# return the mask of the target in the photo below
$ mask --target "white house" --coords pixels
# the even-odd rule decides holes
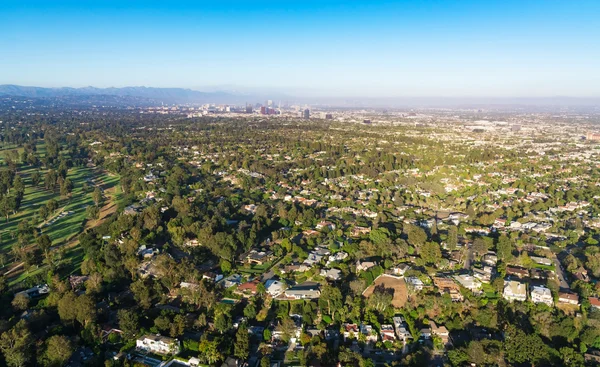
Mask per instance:
[[[525,301],[527,296],[526,284],[516,281],[505,281],[504,285],[504,289],[503,296],[506,300],[511,301]]]
[[[320,275],[326,278],[333,280],[337,280],[341,279],[341,271],[338,269],[322,269],[320,273]]]
[[[422,290],[424,285],[423,281],[416,277],[407,277],[406,280],[407,284],[414,289],[418,291]]]
[[[285,284],[279,281],[271,279],[269,279],[265,284],[265,288],[267,293],[271,295],[272,297],[276,297],[283,293],[285,290]]]
[[[136,340],[136,348],[143,351],[160,354],[166,355],[170,354],[175,355],[180,352],[180,345],[179,340],[168,337],[157,335],[145,335]]]
[[[530,294],[531,296],[531,301],[535,303],[544,303],[548,305],[549,306],[553,306],[553,298],[550,289],[547,288],[542,286],[533,286]]]
[[[404,342],[408,339],[412,339],[412,336],[408,330],[403,318],[400,316],[395,316],[397,317],[393,317],[393,322],[397,337]]]
[[[393,274],[403,276],[407,270],[408,271],[411,268],[410,265],[409,265],[405,263],[402,263],[396,266],[391,269]]]
[[[464,275],[458,275],[454,277],[456,281],[464,287],[472,291],[473,292],[478,292],[481,288],[482,284],[480,280],[470,275],[462,274]]]

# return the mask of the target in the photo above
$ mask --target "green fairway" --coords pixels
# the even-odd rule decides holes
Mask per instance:
[[[53,248],[57,249],[67,244],[79,235],[85,227],[86,221],[86,208],[94,203],[92,199],[92,194],[95,183],[105,190],[113,188],[113,193],[115,200],[119,195],[119,177],[108,175],[99,170],[88,167],[72,167],[68,172],[67,177],[73,182],[73,189],[70,197],[62,197],[58,189],[54,191],[43,189],[43,184],[32,186],[31,175],[38,170],[43,177],[47,171],[41,168],[24,165],[18,167],[18,173],[23,179],[25,186],[24,196],[19,209],[17,213],[9,217],[8,221],[4,218],[0,218],[0,253],[6,254],[9,260],[1,271],[5,272],[14,267],[19,262],[11,255],[11,250],[17,242],[18,236],[18,226],[21,221],[28,220],[30,224],[49,236],[52,241]],[[68,246],[64,254],[68,268],[72,271],[81,263],[83,254],[79,247]],[[43,271],[46,265],[11,273],[9,283],[14,284]],[[39,214],[39,209],[52,199],[56,200],[58,204],[58,209],[49,215],[45,222]],[[0,164],[4,163],[4,153],[11,150],[23,151],[13,146],[5,145],[4,149],[0,149]],[[42,143],[37,145],[37,151],[42,157],[45,152],[45,147]],[[88,192],[83,192],[83,185],[86,181],[89,187]],[[34,243],[32,239],[30,245]]]

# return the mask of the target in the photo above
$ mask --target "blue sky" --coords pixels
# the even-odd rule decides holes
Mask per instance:
[[[600,96],[600,1],[510,1],[326,1],[134,1],[24,1],[2,0],[0,7],[0,83],[45,86],[146,86],[203,89],[227,87],[269,89],[304,95],[365,96]]]

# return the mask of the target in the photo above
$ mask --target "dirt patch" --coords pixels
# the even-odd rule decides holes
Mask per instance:
[[[406,304],[408,297],[407,287],[404,279],[397,277],[385,274],[383,274],[376,279],[363,293],[363,297],[364,296],[368,298],[372,295],[375,288],[379,286],[382,286],[388,289],[393,289],[393,296],[392,305],[396,308],[401,308]]]

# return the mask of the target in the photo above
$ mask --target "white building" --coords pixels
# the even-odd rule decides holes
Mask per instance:
[[[503,296],[506,300],[511,301],[526,301],[527,295],[526,284],[516,281],[505,281],[504,285],[504,289]]]
[[[276,297],[283,293],[285,290],[285,284],[279,281],[271,279],[269,279],[265,284],[265,288],[267,293],[271,295],[272,297]]]
[[[471,290],[473,292],[478,292],[481,288],[482,284],[480,280],[470,275],[462,274],[464,275],[458,275],[454,277],[457,282],[467,289]]]
[[[407,284],[415,290],[419,291],[423,289],[424,283],[419,278],[415,277],[407,277],[406,280]]]
[[[533,286],[533,287],[530,294],[531,296],[531,301],[535,303],[544,303],[548,305],[549,306],[553,306],[553,298],[550,289],[547,288],[542,286]]]
[[[180,352],[180,345],[179,340],[168,337],[157,335],[146,335],[136,340],[136,348],[143,351],[160,354],[166,355],[170,354],[175,355]]]
[[[412,336],[407,328],[407,326],[404,321],[404,319],[400,316],[395,316],[397,317],[393,317],[393,321],[395,330],[398,337],[398,339],[402,340],[404,343],[408,339],[412,339]]]

